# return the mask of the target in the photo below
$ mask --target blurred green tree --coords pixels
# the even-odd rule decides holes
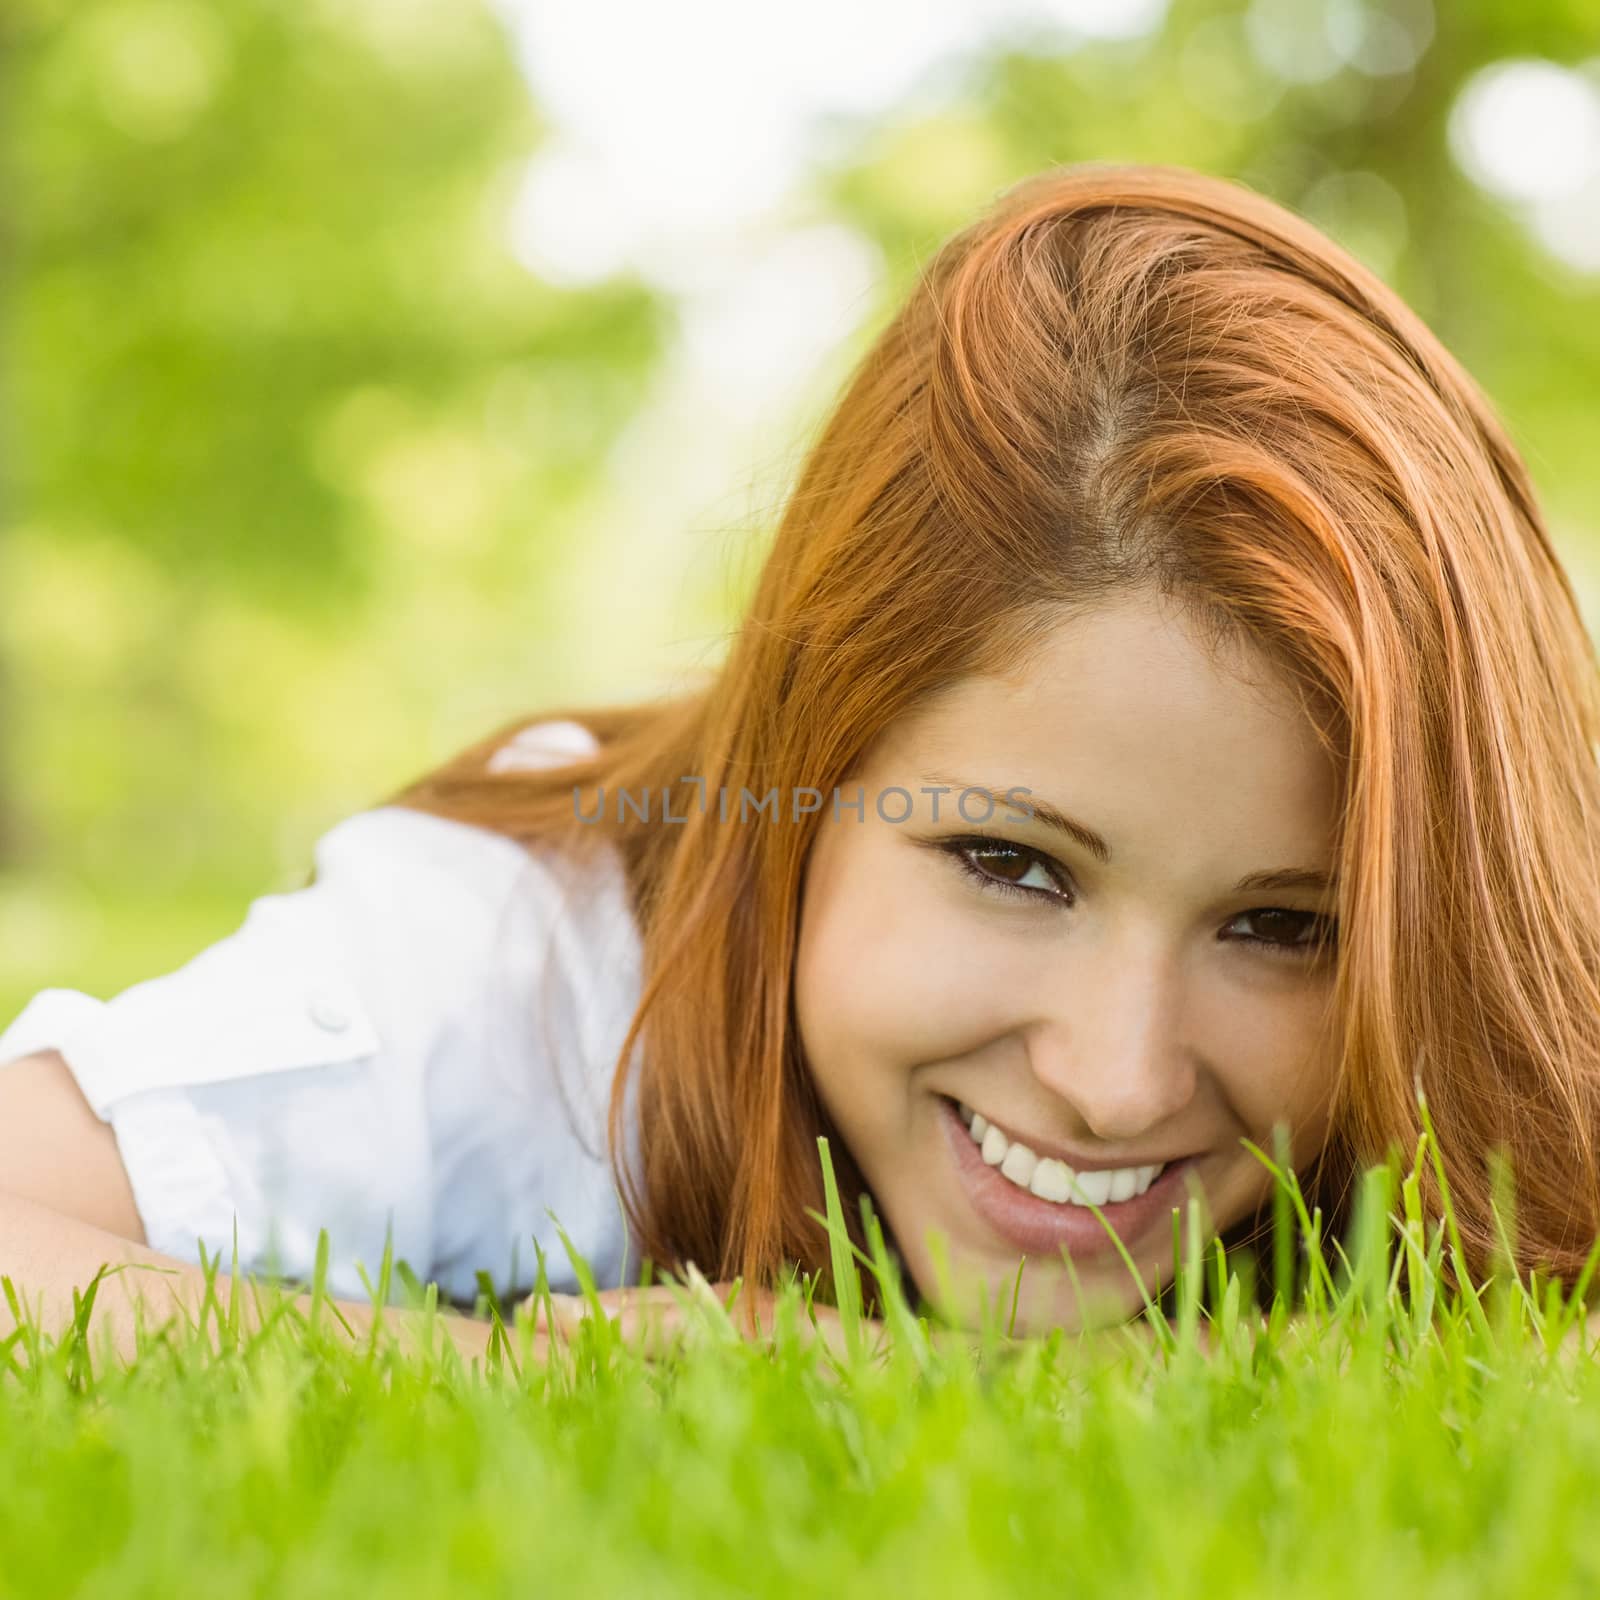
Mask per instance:
[[[291,618],[331,636],[360,634],[363,609],[410,553],[396,526],[439,544],[439,578],[459,559],[482,581],[496,563],[538,563],[554,508],[580,490],[633,405],[635,380],[654,362],[666,309],[637,283],[570,292],[543,284],[514,261],[502,237],[511,191],[542,130],[501,27],[483,6],[455,0],[72,0],[10,0],[3,19],[8,267],[3,308],[8,529],[39,605],[57,573],[62,615],[15,620],[12,654],[40,645],[11,676],[5,794],[32,826],[7,830],[5,850],[78,848],[87,815],[65,798],[77,779],[109,832],[175,859],[177,843],[206,814],[186,798],[197,774],[228,765],[245,793],[272,776],[226,745],[228,686],[206,681],[230,655],[217,631],[243,642],[252,615]],[[90,671],[68,678],[73,646],[37,634],[104,624],[118,634]],[[157,607],[159,649],[130,614]]]

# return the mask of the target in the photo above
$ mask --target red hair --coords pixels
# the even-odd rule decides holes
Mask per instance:
[[[1517,452],[1474,382],[1390,288],[1307,223],[1245,187],[1181,169],[1088,164],[1050,170],[1017,184],[934,254],[902,307],[863,356],[808,454],[726,663],[692,694],[638,706],[548,710],[588,725],[603,743],[596,757],[544,773],[486,771],[509,727],[474,745],[392,801],[581,853],[608,841],[621,851],[645,947],[645,990],[618,1062],[609,1123],[612,1158],[633,1234],[652,1261],[770,1284],[786,1262],[828,1276],[817,1136],[827,1134],[856,1242],[862,1178],[812,1090],[790,1008],[800,889],[817,816],[732,827],[694,808],[684,775],[754,795],[811,785],[828,795],[887,724],[959,677],[1012,670],[1065,613],[1142,582],[1180,596],[1209,627],[1264,652],[1295,687],[1342,776],[1336,860],[1339,943],[1332,1009],[1340,1036],[1333,1127],[1307,1191],[1339,1223],[1358,1167],[1414,1150],[1420,1126],[1413,1075],[1424,1085],[1463,1242],[1476,1274],[1495,1252],[1487,1155],[1499,1147],[1514,1167],[1519,1263],[1574,1277],[1600,1226],[1595,1130],[1600,1112],[1600,780],[1596,657]],[[572,789],[671,790],[685,825],[577,824]],[[640,1038],[641,1191],[634,1192],[618,1160],[625,1069]],[[1439,1214],[1437,1184],[1424,1164],[1424,1204]]]

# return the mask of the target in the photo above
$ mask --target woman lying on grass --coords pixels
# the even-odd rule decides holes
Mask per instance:
[[[319,1226],[332,1229],[335,1286],[385,1238],[464,1306],[480,1272],[526,1296],[531,1235],[559,1262],[548,1207],[590,1262],[622,1267],[612,1311],[666,1292],[635,1287],[634,1259],[747,1285],[755,1305],[788,1266],[830,1276],[817,1139],[826,1136],[857,1245],[863,1194],[925,1305],[959,1328],[1002,1304],[1015,1334],[1125,1322],[1172,1263],[1172,1212],[1191,1196],[1230,1249],[1264,1237],[1275,1124],[1330,1237],[1345,1227],[1356,1172],[1417,1144],[1420,1083],[1472,1271],[1494,1257],[1488,1157],[1503,1149],[1517,1182],[1517,1264],[1573,1278],[1600,1228],[1600,788],[1596,659],[1520,459],[1475,384],[1389,288],[1305,223],[1244,188],[1179,170],[1084,165],[1024,181],[939,251],[813,443],[727,661],[697,690],[644,706],[563,709],[498,733],[321,841],[314,884],[258,903],[241,931],[178,973],[108,1003],[47,990],[0,1041],[0,1121],[0,1264],[61,1306],[109,1255],[178,1267],[199,1243],[305,1277]],[[572,1067],[605,1117],[587,1147],[555,1063]],[[484,1323],[454,1318],[457,1341],[482,1350]],[[1435,1171],[1422,1167],[1426,1211],[1441,1210]]]

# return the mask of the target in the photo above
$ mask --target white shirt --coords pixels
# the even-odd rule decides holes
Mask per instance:
[[[170,974],[136,984],[106,1002],[64,987],[41,990],[0,1037],[0,1067],[45,1048],[59,1050],[95,1114],[112,1126],[151,1249],[197,1263],[199,1241],[229,1269],[237,1220],[240,1269],[311,1281],[319,1227],[329,1229],[329,1293],[368,1301],[358,1263],[375,1289],[385,1242],[445,1299],[470,1306],[482,1269],[502,1297],[533,1287],[540,1243],[553,1290],[579,1287],[555,1224],[561,1224],[602,1288],[638,1280],[638,1244],[628,1240],[606,1153],[605,1120],[614,1067],[640,991],[641,947],[616,850],[587,865],[467,824],[386,805],[342,819],[313,845],[318,876],[310,886],[253,900],[241,927]],[[494,754],[491,768],[546,766],[597,747],[592,733],[571,721],[534,724]],[[637,1123],[630,1083],[625,1161],[637,1173]]]

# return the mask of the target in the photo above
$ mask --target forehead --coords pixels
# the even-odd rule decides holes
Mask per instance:
[[[1337,774],[1290,682],[1263,654],[1203,632],[1171,601],[1140,593],[1055,622],[1022,662],[1001,676],[968,676],[886,731],[878,751],[882,762],[900,769],[935,770],[974,782],[1023,785],[1066,808],[1098,808],[1099,816],[1082,818],[1111,836],[1138,829],[1196,825],[1242,834],[1266,828],[1284,846],[1314,847],[1331,825]]]

